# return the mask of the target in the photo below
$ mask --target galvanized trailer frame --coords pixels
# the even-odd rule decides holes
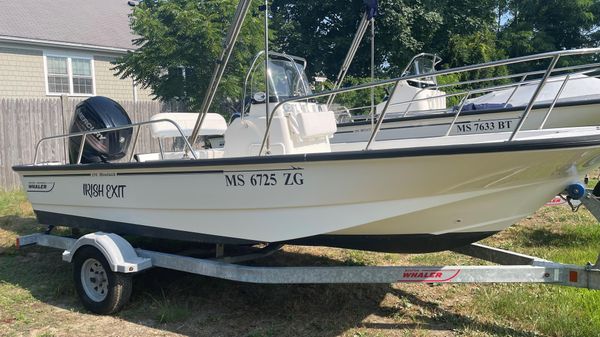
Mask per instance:
[[[598,197],[594,195],[592,190],[587,190],[585,196],[579,200],[588,210],[596,219],[600,221],[600,201]],[[577,208],[575,208],[576,212]]]
[[[64,249],[63,260],[70,263],[81,247],[91,246],[101,251],[109,263],[112,272],[130,274],[157,267],[241,282],[268,284],[308,284],[331,283],[540,283],[592,289],[600,289],[600,259],[594,264],[589,263],[584,266],[562,264],[510,251],[477,244],[473,244],[454,250],[455,252],[495,263],[500,265],[436,266],[327,266],[277,267],[249,266],[228,262],[225,258],[205,259],[134,248],[124,239],[116,234],[97,232],[76,239],[43,233],[22,236],[17,239],[17,246],[36,245]]]

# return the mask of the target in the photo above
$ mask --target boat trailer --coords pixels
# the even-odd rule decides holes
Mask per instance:
[[[77,290],[85,307],[90,311],[101,314],[111,314],[118,311],[129,299],[131,292],[131,276],[154,267],[163,268],[234,281],[264,284],[314,284],[371,283],[541,283],[600,290],[600,255],[597,263],[580,266],[557,263],[539,258],[475,243],[455,250],[454,252],[492,262],[498,265],[440,266],[333,266],[269,267],[237,264],[242,261],[259,258],[271,254],[277,250],[266,250],[264,254],[254,254],[238,257],[199,258],[136,248],[118,234],[95,232],[76,239],[45,233],[32,234],[17,238],[17,247],[36,245],[63,249],[62,259],[67,262],[74,262],[74,279]]]
[[[244,265],[239,263],[265,257],[277,251],[282,245],[272,244],[252,253],[225,257],[223,245],[217,245],[212,258],[201,258],[190,256],[189,252],[177,254],[134,248],[130,242],[115,233],[94,232],[75,238],[51,234],[51,225],[46,232],[20,236],[16,241],[17,248],[34,245],[63,249],[62,260],[74,264],[73,273],[76,290],[85,308],[99,314],[111,314],[120,310],[128,301],[131,294],[132,275],[156,267],[240,282],[264,284],[313,284],[376,283],[541,283],[600,290],[600,255],[595,264],[589,263],[583,266],[558,263],[535,257],[474,243],[451,251],[497,264],[495,265],[441,266],[305,266],[301,267]],[[575,212],[583,203],[600,222],[600,200],[582,184],[577,183],[568,186],[560,197],[566,201]]]

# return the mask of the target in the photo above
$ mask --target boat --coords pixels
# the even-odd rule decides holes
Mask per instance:
[[[513,131],[519,123],[521,112],[526,109],[531,110],[525,125],[520,126],[525,130],[600,125],[600,115],[594,113],[600,103],[600,81],[599,76],[600,63],[579,61],[562,66],[555,64],[549,69],[538,69],[536,65],[522,58],[516,62],[520,67],[513,69],[510,63],[503,63],[502,68],[496,66],[493,62],[485,69],[481,68],[477,70],[493,70],[489,78],[476,73],[462,72],[463,78],[444,77],[444,73],[435,72],[442,60],[437,54],[421,53],[413,57],[401,73],[406,79],[395,82],[393,87],[385,88],[389,95],[376,105],[373,91],[371,94],[371,103],[358,107],[346,107],[343,103],[335,103],[336,94],[330,95],[326,102],[326,108],[336,111],[338,131],[330,142],[337,143],[366,141],[382,111],[387,111],[377,138],[381,140],[418,138],[451,135],[504,132]],[[372,11],[368,8],[363,14],[352,42],[333,85],[334,89],[340,89],[349,68],[369,26],[374,27]],[[371,77],[374,81],[374,31],[371,29]],[[546,73],[547,77],[540,93],[535,92]],[[583,109],[576,108],[585,104],[590,106]],[[530,61],[544,59],[533,56]],[[527,72],[522,68],[535,68]],[[530,100],[534,106],[528,107]],[[535,94],[536,99],[531,101]]]
[[[475,80],[457,81],[440,85],[434,67],[440,60],[436,55],[423,53],[414,57],[404,71],[402,76],[419,75],[423,77],[400,81],[395,88],[378,139],[400,139],[449,135],[501,132],[512,132],[518,123],[521,113],[527,106],[535,92],[545,70],[524,72]],[[600,116],[594,112],[600,107],[600,79],[596,78],[600,63],[594,63],[553,69],[542,90],[538,95],[523,130],[585,126],[592,126],[600,124]],[[370,114],[352,114],[346,107],[338,106],[338,131],[332,141],[336,143],[367,140],[372,130],[372,125],[386,105],[387,100],[376,105],[373,109],[376,113],[372,119]],[[449,106],[446,102],[455,97],[461,98],[456,105]],[[510,81],[500,85],[492,85],[493,81]],[[483,85],[478,88],[468,87],[475,85]],[[548,111],[552,111],[550,117],[546,118]]]
[[[369,91],[373,88],[418,79],[419,75],[410,76],[318,93],[310,93],[305,86],[301,59],[284,54],[262,53],[265,83],[254,86],[248,111],[228,125],[220,115],[208,113],[213,96],[250,3],[241,1],[203,105],[198,114],[161,114],[145,122],[129,124],[125,111],[109,98],[92,97],[77,106],[70,134],[42,138],[37,144],[33,163],[13,167],[20,177],[40,224],[91,229],[115,233],[225,245],[288,244],[328,246],[386,252],[418,253],[446,250],[475,242],[501,231],[532,213],[600,163],[600,128],[595,126],[528,130],[521,129],[532,111],[537,98],[559,58],[599,53],[600,49],[569,50],[442,71],[434,75],[455,73],[531,60],[551,60],[551,65],[545,73],[514,131],[421,138],[380,140],[377,135],[385,118],[385,106],[367,141],[331,143],[337,129],[335,113],[318,100],[351,91]],[[147,154],[135,152],[138,136],[142,127],[150,127],[153,136],[159,140],[179,135],[186,148]],[[69,138],[70,162],[38,162],[40,143]],[[215,136],[224,136],[224,147],[193,147],[197,138]],[[577,108],[589,109],[590,105],[573,105]]]

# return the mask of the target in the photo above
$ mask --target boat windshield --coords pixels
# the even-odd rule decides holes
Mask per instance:
[[[423,75],[427,75],[432,73],[436,71],[435,66],[441,62],[441,58],[434,54],[423,53],[415,56],[410,62],[403,72],[402,77],[411,76]],[[437,77],[433,76],[424,76],[418,79],[409,80],[409,84],[416,87],[425,88],[437,85]]]
[[[414,57],[406,68],[402,76],[409,76],[429,74],[435,71],[435,66],[442,61],[437,55],[429,54],[420,54]]]
[[[274,94],[280,98],[287,98],[297,96],[303,96],[311,94],[310,86],[307,78],[304,72],[304,66],[301,64],[287,60],[273,60],[269,62],[269,72],[273,87],[272,89]]]
[[[303,96],[312,94],[309,81],[305,73],[305,60],[290,56],[270,55],[269,66],[269,77],[270,101],[276,101],[299,96]],[[255,61],[253,68],[250,73],[250,77],[245,86],[247,91],[245,95],[247,99],[253,99],[254,103],[261,103],[256,101],[255,97],[258,97],[265,92],[264,67],[264,62],[259,62]]]

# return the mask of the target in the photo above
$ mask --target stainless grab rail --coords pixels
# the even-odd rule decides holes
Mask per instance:
[[[401,105],[411,103],[430,100],[438,98],[447,98],[464,95],[469,92],[474,95],[477,94],[483,94],[498,91],[504,89],[509,89],[515,87],[517,90],[520,86],[539,83],[539,80],[535,80],[530,80],[526,81],[483,88],[450,93],[443,94],[422,98],[416,98],[409,100],[392,103],[389,105],[392,106]],[[514,94],[514,89],[509,98],[505,102],[505,107],[510,100]],[[583,78],[570,79],[570,82],[586,79],[585,77],[581,77]],[[555,82],[561,82],[565,81],[561,79],[554,81],[549,81],[546,83]],[[349,110],[364,108],[363,106],[358,108],[348,109]],[[595,78],[600,77],[598,76],[590,76],[586,78],[594,77]],[[574,73],[577,74],[585,74],[583,73]],[[402,113],[402,117],[406,116]],[[569,74],[572,76],[573,74]],[[447,112],[447,110],[443,110]]]
[[[40,139],[36,144],[34,158],[34,165],[38,165],[38,158],[39,148],[42,143],[50,140],[63,139],[67,139],[74,137],[81,136],[82,140],[80,145],[76,164],[80,165],[87,135],[129,129],[137,128],[134,137],[134,142],[132,143],[131,154],[129,160],[130,162],[133,158],[138,139],[139,133],[141,126],[157,123],[166,122],[170,123],[177,128],[178,132],[184,140],[186,147],[191,153],[194,159],[198,159],[190,143],[177,123],[169,119],[159,119],[155,120],[147,121],[116,127],[83,131],[74,133],[51,136]]]
[[[555,69],[561,57],[594,54],[600,53],[600,48],[586,48],[584,49],[557,51],[508,59],[504,60],[499,60],[486,63],[436,71],[427,74],[427,77],[436,77],[498,67],[533,61],[550,60],[550,64],[543,73],[543,77],[539,82],[535,91],[521,117],[514,131],[507,140],[512,141],[521,129],[525,120],[526,120],[544,86],[553,72],[565,71],[560,68]],[[305,96],[289,98],[278,103],[274,108],[268,118],[266,128],[258,155],[263,155],[269,136],[273,118],[278,110],[285,104],[294,102],[320,98],[338,94],[389,85],[393,84],[395,89],[399,82],[414,79],[418,79],[425,76],[421,74],[401,77],[333,90]],[[374,140],[379,130],[387,112],[392,97],[395,90],[392,90],[392,95],[388,99],[383,110],[379,116],[376,126],[373,130],[364,150],[368,150],[371,144]],[[521,85],[526,82],[520,81]]]
[[[554,56],[549,66],[547,71],[540,82],[530,100],[525,111],[521,117],[515,129],[507,141],[512,141],[515,137],[522,127],[525,121],[529,115],[538,97],[551,74],[558,62],[561,56],[560,54]]]
[[[521,82],[501,85],[466,91],[442,94],[428,97],[396,102],[390,104],[390,106],[396,106],[442,98],[449,98],[459,96],[463,96],[467,94],[471,96],[478,94],[483,94],[500,90],[514,88],[506,101],[504,104],[505,109],[518,88],[524,85],[533,84],[537,83],[540,80],[530,80]],[[563,82],[560,89],[549,110],[551,112],[555,106],[566,85],[565,80],[561,79],[553,82]],[[433,109],[427,111],[429,116],[430,115],[445,113],[449,113],[449,109]],[[588,78],[597,78],[598,76],[581,77],[573,79],[572,76],[576,74],[583,74],[581,73],[576,73],[574,74],[568,74],[569,82],[581,80]],[[362,107],[350,108],[344,108],[344,110],[334,110],[334,113],[339,113],[341,111],[349,111],[370,108],[370,106],[360,106]],[[353,115],[347,116],[347,112],[344,116],[349,117],[351,121],[358,118],[363,119],[367,117],[367,115]],[[395,112],[393,113],[395,117],[406,117],[407,111],[403,112]],[[463,102],[463,98],[458,106]]]
[[[437,95],[424,98],[414,98],[420,91],[415,95],[413,95],[413,99],[391,103],[390,106],[394,106],[407,104],[421,101],[425,101],[437,98],[446,98],[463,95],[470,91],[472,94],[481,94],[505,89],[514,88],[508,98],[505,102],[504,107],[505,107],[520,87],[524,85],[534,84],[538,83],[539,79],[534,79],[525,81],[525,78],[529,75],[536,73],[543,74],[545,71],[540,72],[535,72],[518,74],[519,76],[523,75],[519,81],[514,83],[498,85],[469,91],[455,92]],[[600,64],[596,64],[596,66],[585,71],[569,74],[570,80],[571,82],[588,78],[598,78],[600,75],[584,77],[581,77],[573,79],[573,75],[584,75],[590,72],[600,71]],[[369,105],[354,107],[350,108],[342,106],[340,110],[332,110],[336,113],[340,113],[347,117],[347,111],[362,110],[372,107]],[[455,84],[468,84],[499,79],[507,79],[517,77],[512,75],[481,80],[466,81]],[[582,67],[574,67],[557,68],[552,73],[568,70],[573,70],[582,69]],[[437,89],[445,87],[453,86],[453,84],[427,88],[430,89]],[[448,112],[448,109],[435,109],[427,111]],[[368,115],[351,115],[350,117],[354,118],[358,117],[361,119]],[[395,112],[403,117],[407,116],[406,113]],[[552,81],[548,81],[548,83],[558,81],[562,82],[565,80],[560,79]]]
[[[528,77],[535,75],[543,75],[547,70],[539,70],[537,71],[533,71],[527,72],[508,75],[498,76],[495,77],[478,79],[459,82],[439,85],[430,87],[432,89],[441,89],[456,86],[473,84],[491,81],[494,81],[507,79],[518,78],[523,76]],[[593,64],[589,64],[556,68],[553,72],[569,71],[574,70],[580,70],[584,69],[588,72],[600,69],[598,62]]]
[[[505,88],[515,87],[505,102],[504,107],[506,107],[519,88],[524,85],[538,83],[539,79],[533,79],[525,81],[529,76],[545,74],[546,70],[541,71],[532,71],[532,72],[481,79],[465,81],[449,84],[433,86],[425,88],[416,92],[410,100],[392,103],[391,106],[403,104],[407,104],[407,107],[401,117],[406,117],[410,111],[412,103],[438,98],[450,97],[462,95],[469,90],[442,95],[438,95],[420,99],[415,98],[425,90],[437,90],[447,88],[493,81],[510,79],[518,77],[522,78],[517,82],[482,88],[471,92],[474,94],[494,91]],[[572,70],[578,70],[585,69],[585,71],[581,71],[569,75],[579,74],[583,75],[592,72],[600,71],[600,64],[593,64],[593,67],[589,64],[584,66],[575,66],[559,68],[555,69],[552,73],[561,72]]]

